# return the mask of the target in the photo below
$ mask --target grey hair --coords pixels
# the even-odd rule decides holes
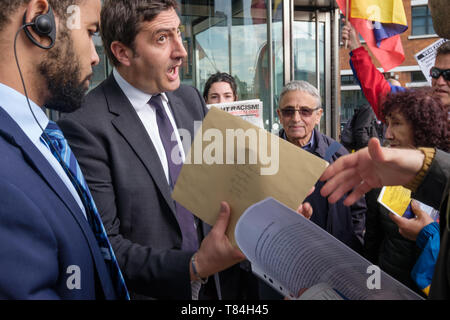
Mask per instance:
[[[279,99],[279,105],[280,103],[282,98],[287,92],[294,91],[299,91],[307,93],[316,99],[317,103],[316,107],[321,107],[321,97],[319,92],[316,87],[315,87],[308,82],[307,81],[299,80],[293,80],[285,85],[282,90]]]

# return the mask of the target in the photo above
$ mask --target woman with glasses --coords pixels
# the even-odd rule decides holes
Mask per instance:
[[[306,81],[292,81],[285,86],[281,93],[277,113],[283,128],[279,133],[280,137],[309,152],[331,163],[341,156],[348,153],[344,146],[317,130],[315,126],[319,124],[323,111],[321,107],[321,98],[317,89]],[[321,196],[319,192],[324,182],[317,182],[313,193],[304,200],[310,203],[313,209],[313,213],[310,220],[321,227],[356,251],[362,251],[364,220],[366,210],[366,204],[363,198],[350,207],[343,206],[343,199],[334,204],[329,204],[326,198]],[[304,164],[298,163],[299,168]]]
[[[427,293],[426,286],[421,278],[427,278],[431,284],[432,267],[426,275],[422,266],[416,265],[419,257],[422,253],[429,237],[437,236],[439,239],[439,228],[437,224],[428,227],[427,234],[421,234],[422,240],[417,240],[413,237],[406,238],[400,234],[398,226],[394,223],[407,218],[397,218],[376,201],[381,189],[375,189],[365,194],[368,208],[367,213],[364,252],[365,256],[372,262],[401,282],[417,292]],[[450,143],[446,108],[433,89],[416,89],[394,94],[389,94],[384,101],[382,110],[387,126],[385,138],[390,147],[401,148],[416,148],[420,147],[437,148],[446,152],[450,151]],[[425,215],[420,218],[427,224],[433,223],[431,216]],[[430,263],[434,266],[431,258],[426,258],[425,262]],[[419,234],[415,234],[416,239]]]

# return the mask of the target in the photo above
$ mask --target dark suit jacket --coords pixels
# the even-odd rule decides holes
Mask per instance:
[[[11,117],[0,106],[0,260],[0,299],[94,299],[99,298],[116,299],[114,289],[99,248],[87,221],[72,195],[48,162]],[[70,289],[78,273],[81,284],[80,289]],[[80,273],[72,271],[71,266],[77,266]]]
[[[81,109],[64,117],[59,124],[70,144],[80,164],[102,218],[112,245],[129,288],[134,293],[132,297],[136,298],[136,293],[155,298],[191,299],[189,261],[194,252],[181,251],[182,235],[176,218],[174,201],[157,153],[150,138],[136,112],[112,75],[89,93]],[[191,87],[182,85],[177,91],[166,93],[178,128],[189,130],[193,140],[194,134],[194,121],[202,121],[207,111],[205,104],[198,91]]]

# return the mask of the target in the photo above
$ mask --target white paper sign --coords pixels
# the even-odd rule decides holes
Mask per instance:
[[[218,108],[235,116],[241,117],[243,119],[259,127],[264,129],[263,118],[263,103],[258,98],[253,100],[237,101],[233,102],[217,104],[210,104],[206,106],[209,108],[214,107]]]
[[[437,48],[445,42],[449,40],[446,39],[440,39],[438,40],[422,50],[415,55],[415,58],[422,72],[426,78],[429,84],[431,85],[431,81],[430,70],[434,65],[435,63],[436,52]]]

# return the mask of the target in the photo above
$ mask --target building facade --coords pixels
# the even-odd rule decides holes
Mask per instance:
[[[342,16],[335,0],[178,0],[183,42],[188,53],[180,73],[182,82],[195,87],[202,93],[206,81],[210,75],[218,71],[230,73],[237,80],[239,100],[254,99],[262,100],[264,108],[264,124],[266,129],[276,132],[280,127],[276,112],[280,92],[284,84],[292,80],[306,80],[318,87],[321,93],[324,112],[319,128],[321,132],[335,138],[339,138],[340,128],[352,115],[355,108],[365,102],[364,96],[353,78],[349,65],[348,51],[342,45],[340,35]],[[413,55],[438,39],[434,32],[426,0],[403,0],[409,28],[401,37],[405,52],[405,60],[402,65],[390,71],[386,76],[396,78],[405,86],[422,86],[427,84]],[[98,85],[111,71],[111,67],[107,61],[100,38],[96,37],[95,41],[101,61],[95,68],[92,86]],[[379,67],[378,61],[374,60],[375,64]]]
[[[206,81],[210,75],[218,71],[230,73],[237,80],[239,100],[254,99],[262,100],[264,108],[264,125],[267,130],[277,131],[280,127],[276,112],[280,92],[285,83],[293,79],[306,80],[319,88],[323,99],[324,116],[319,130],[330,135],[335,135],[339,118],[339,87],[335,84],[339,82],[338,58],[339,50],[339,11],[334,0],[180,0],[179,4],[183,42],[188,53],[181,72],[181,82],[195,87],[202,92]],[[102,47],[101,40],[96,38],[97,49],[102,61],[95,69],[92,86],[98,85],[111,71]]]
[[[372,60],[377,68],[384,74],[386,78],[395,78],[405,87],[421,87],[429,85],[416,60],[414,55],[440,38],[434,32],[431,16],[428,7],[428,0],[403,0],[403,3],[408,23],[408,29],[400,36],[404,50],[405,56],[404,62],[399,66],[385,73],[371,53]],[[341,125],[345,124],[352,116],[355,108],[367,102],[359,86],[353,76],[349,63],[349,50],[344,48],[341,42],[340,53],[341,95]]]

